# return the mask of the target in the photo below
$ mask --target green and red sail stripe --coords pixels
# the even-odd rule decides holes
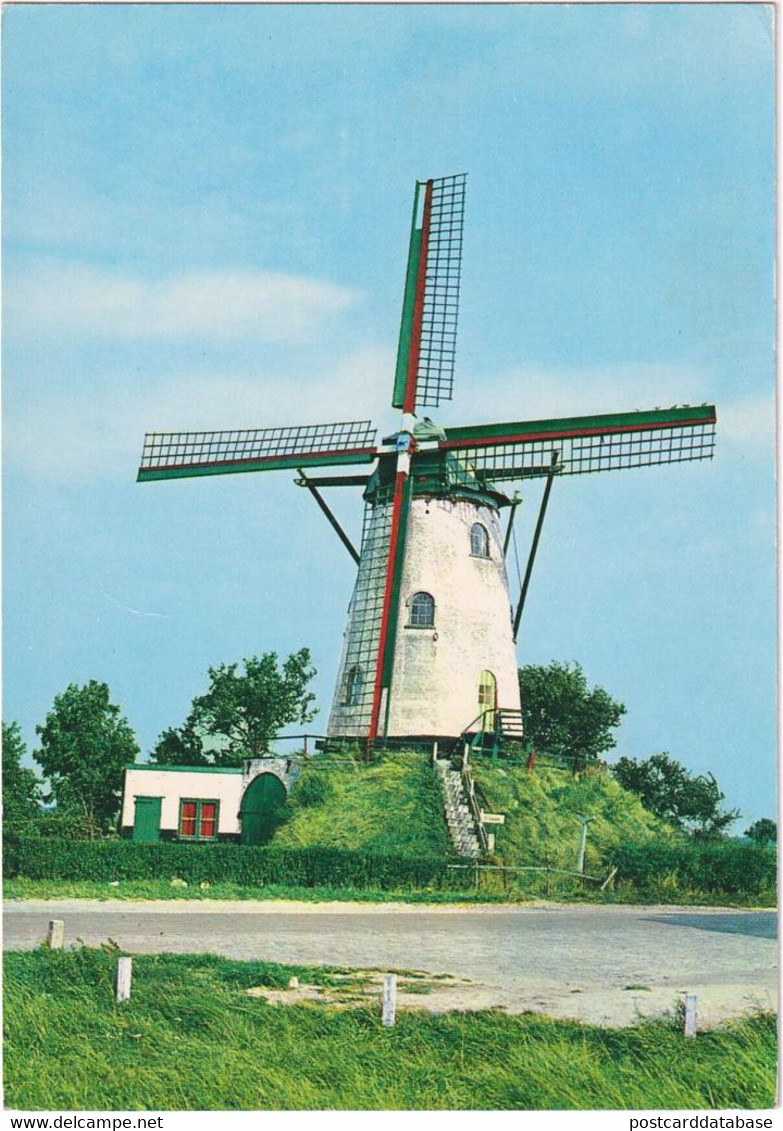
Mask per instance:
[[[433,180],[416,186],[396,378],[393,396],[393,406],[402,408],[405,415],[415,411],[418,372],[421,346],[421,334],[426,285]],[[386,691],[386,720],[389,714],[393,652],[399,613],[399,591],[404,559],[410,498],[409,469],[413,438],[409,437],[409,447],[398,453],[392,506],[389,545],[368,738],[368,747],[377,737],[381,723],[380,714],[384,691]],[[417,228],[417,217],[422,186],[424,194],[421,228]]]

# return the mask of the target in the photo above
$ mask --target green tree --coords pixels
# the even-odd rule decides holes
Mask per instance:
[[[225,664],[209,669],[209,687],[206,693],[195,698],[186,723],[180,729],[169,729],[162,734],[151,755],[152,761],[163,764],[237,766],[243,759],[263,756],[279,730],[292,723],[306,724],[317,713],[313,705],[316,697],[306,689],[315,673],[310,661],[309,649],[304,648],[288,657],[281,666],[274,651],[244,659],[241,671],[239,663]]]
[[[769,818],[761,818],[755,822],[745,831],[744,835],[750,839],[760,843],[776,843],[777,839],[777,825],[775,821]]]
[[[614,731],[627,709],[599,686],[589,690],[584,672],[578,664],[553,662],[546,666],[530,665],[518,669],[524,732],[535,749],[570,758],[578,765],[593,761],[616,745]]]
[[[721,803],[725,798],[712,774],[692,775],[667,752],[660,752],[645,760],[640,760],[624,757],[611,767],[612,774],[621,785],[639,796],[645,808],[673,825],[698,837],[715,839],[721,836],[740,815],[739,810],[722,810]]]
[[[139,750],[133,731],[117,705],[111,704],[109,687],[92,679],[86,686],[71,684],[55,700],[43,726],[35,728],[41,744],[34,756],[49,780],[58,811],[79,816],[84,830],[91,837],[107,830],[118,813],[124,766],[138,759]]]
[[[2,722],[2,777],[3,815],[6,825],[34,820],[40,816],[40,804],[41,796],[39,779],[32,768],[24,767],[21,763],[26,753],[26,746],[17,722],[6,723]]]
[[[151,760],[157,764],[203,766],[210,765],[211,759],[204,749],[201,737],[194,728],[193,720],[190,718],[181,728],[167,728],[160,736],[151,754]]]

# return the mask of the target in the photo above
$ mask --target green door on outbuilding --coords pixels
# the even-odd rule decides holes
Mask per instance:
[[[161,809],[162,797],[136,796],[135,801],[133,836],[134,841],[149,843],[158,841],[160,832]]]
[[[266,772],[259,775],[252,781],[245,792],[239,813],[242,821],[241,844],[246,845],[257,845],[265,843],[269,840],[276,825],[276,815],[281,806],[285,803],[287,795],[285,787],[280,779],[274,774]]]

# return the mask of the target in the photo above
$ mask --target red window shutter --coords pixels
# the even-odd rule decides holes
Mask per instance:
[[[211,838],[215,836],[216,830],[215,826],[216,820],[216,804],[213,802],[203,802],[201,809],[200,837]]]
[[[196,824],[197,806],[195,802],[183,802],[181,808],[181,820],[180,835],[185,836],[192,837],[196,835]]]

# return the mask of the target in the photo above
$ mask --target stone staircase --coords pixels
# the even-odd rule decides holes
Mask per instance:
[[[463,784],[461,772],[451,768],[448,760],[437,760],[435,765],[442,784],[445,807],[445,813],[453,845],[457,853],[461,856],[476,859],[481,853],[480,842]]]

